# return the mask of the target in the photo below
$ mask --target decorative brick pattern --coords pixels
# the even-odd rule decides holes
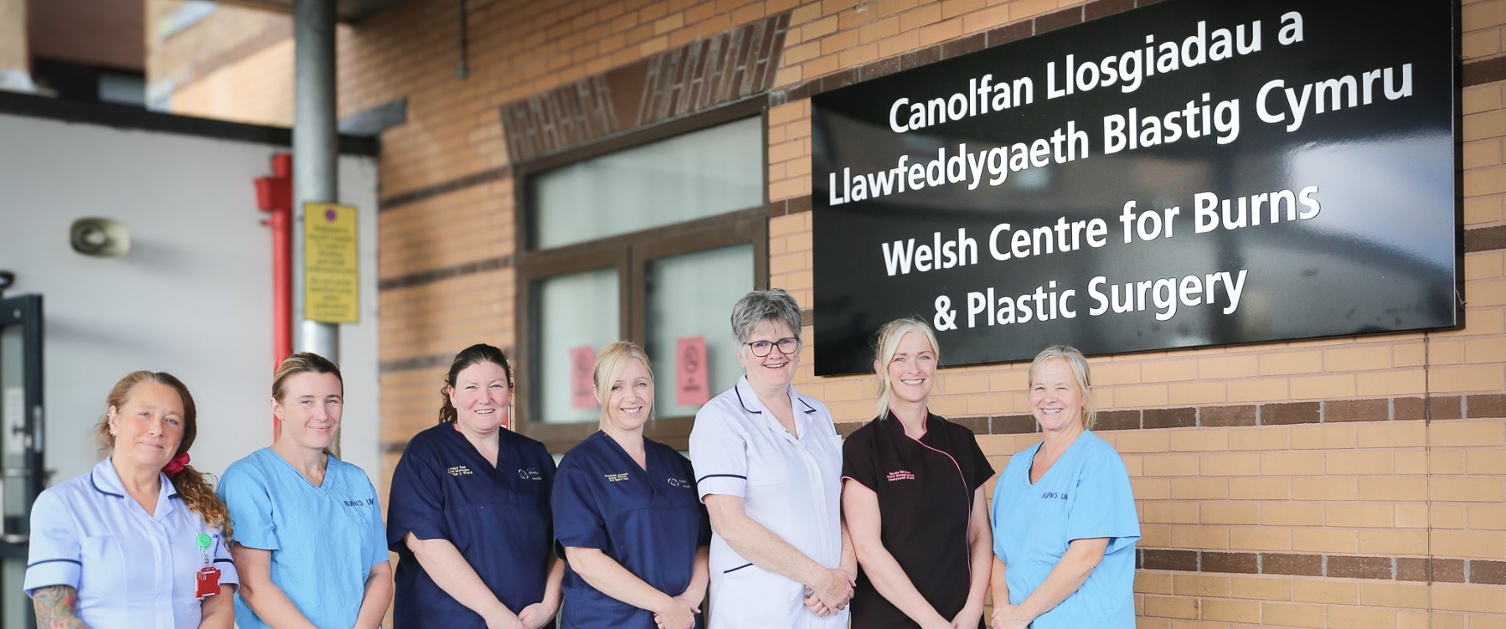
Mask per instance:
[[[1501,406],[1506,396],[1493,394],[1474,396],[1436,396],[1428,398],[1400,398],[1264,404],[1257,407],[1244,405],[1114,410],[1099,410],[1094,428],[1097,432],[1201,427],[1216,428],[1251,426],[1283,426],[1420,420],[1429,404],[1435,409],[1441,409],[1443,416],[1433,416],[1433,420],[1506,417],[1506,409]],[[1024,432],[1039,432],[1030,414],[1008,416],[960,416],[952,420],[974,422],[978,427],[987,426],[988,430],[974,430],[979,434],[1018,434]],[[1473,400],[1468,413],[1464,413],[1466,399]],[[839,426],[851,424],[855,427],[861,423],[838,421]]]
[[[1146,409],[1143,413],[1141,427],[1146,429],[1191,427],[1197,425],[1198,413],[1196,408],[1172,408],[1170,409]]]
[[[1394,558],[1382,557],[1332,556],[1326,558],[1325,576],[1344,578],[1387,579],[1394,578],[1395,574]]]
[[[1251,574],[1419,582],[1464,583],[1487,585],[1506,585],[1506,561],[1374,556],[1274,553],[1199,551],[1143,548],[1137,550],[1137,568],[1143,570],[1232,574]],[[1428,569],[1430,562],[1432,567],[1431,580]]]
[[[383,212],[428,199],[479,185],[510,178],[512,173],[510,167],[499,167],[453,180],[391,196],[379,200],[378,211]]]
[[[1497,57],[1497,58],[1482,60],[1464,64],[1461,73],[1463,85],[1467,87],[1506,80],[1506,57]]]
[[[607,136],[704,111],[766,92],[772,86],[789,26],[789,12],[783,12],[650,57],[633,64],[591,76],[553,90],[504,105],[501,112],[509,153],[515,164],[580,146]]]
[[[507,269],[512,266],[511,256],[507,256],[468,263],[456,266],[429,270],[402,276],[381,279],[378,284],[378,291],[405,288],[475,273]]]
[[[1506,394],[1490,394],[1488,395],[1470,395],[1465,397],[1466,417],[1506,417]]]
[[[1280,553],[1262,553],[1257,556],[1257,563],[1260,567],[1260,573],[1301,576],[1323,576],[1323,557],[1319,555],[1304,555]]]

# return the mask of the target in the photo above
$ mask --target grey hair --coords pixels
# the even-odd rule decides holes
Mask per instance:
[[[1096,404],[1091,391],[1091,379],[1089,366],[1083,354],[1074,347],[1063,345],[1052,345],[1041,351],[1032,362],[1029,372],[1029,386],[1033,386],[1034,381],[1040,367],[1049,360],[1060,359],[1065,361],[1073,373],[1083,397],[1082,422],[1085,429],[1091,430],[1096,420]]]
[[[756,326],[766,321],[783,322],[791,329],[797,341],[803,342],[802,333],[802,316],[797,302],[789,293],[782,289],[775,288],[763,291],[751,291],[741,298],[734,306],[730,319],[734,340],[737,344],[740,356],[746,346],[747,340]]]

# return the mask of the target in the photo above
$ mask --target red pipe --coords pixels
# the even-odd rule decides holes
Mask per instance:
[[[285,357],[292,353],[292,332],[291,311],[292,305],[291,272],[291,212],[288,208],[272,211],[267,222],[273,233],[273,317],[274,329],[273,333],[274,367]]]
[[[292,280],[291,276],[292,234],[292,156],[286,153],[277,153],[271,159],[273,176],[255,179],[259,208],[268,214],[268,218],[261,223],[270,227],[272,232],[272,271],[273,297],[272,302],[274,370],[284,358],[292,353]],[[273,433],[275,439],[280,428],[274,416]]]

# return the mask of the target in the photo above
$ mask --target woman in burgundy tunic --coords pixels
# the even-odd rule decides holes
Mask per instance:
[[[874,365],[881,384],[877,418],[853,433],[844,444],[843,510],[861,568],[851,606],[853,626],[865,628],[975,629],[982,626],[984,595],[988,585],[992,540],[982,486],[995,474],[970,430],[930,413],[926,404],[934,382],[938,351],[934,333],[923,321],[902,318],[881,328]]]

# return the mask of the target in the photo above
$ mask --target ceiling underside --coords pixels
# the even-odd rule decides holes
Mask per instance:
[[[350,23],[357,22],[381,10],[396,4],[402,0],[335,0],[337,7],[337,15],[340,22]],[[293,0],[222,0],[223,3],[270,10],[291,14],[293,7]]]

